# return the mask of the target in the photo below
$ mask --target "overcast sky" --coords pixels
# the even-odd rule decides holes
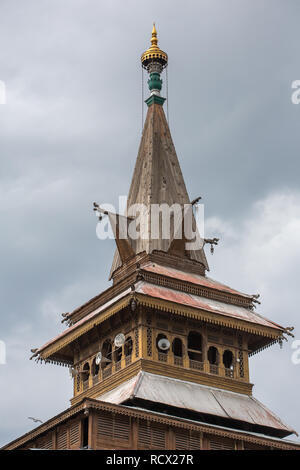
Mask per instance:
[[[46,420],[69,406],[73,386],[67,369],[29,361],[30,348],[39,346],[62,330],[60,314],[77,307],[110,285],[107,280],[114,249],[114,241],[101,241],[96,238],[96,219],[92,210],[92,201],[116,203],[118,196],[127,194],[141,136],[142,104],[140,54],[149,46],[152,24],[156,20],[160,47],[169,54],[169,105],[170,127],[191,199],[201,194],[205,206],[207,236],[219,236],[221,240],[213,256],[207,253],[211,277],[251,294],[259,292],[263,301],[258,312],[285,326],[296,326],[296,338],[300,340],[300,326],[298,300],[300,269],[299,105],[291,104],[292,82],[300,78],[299,57],[299,25],[300,5],[297,0],[151,0],[0,0],[0,79],[6,83],[6,105],[0,105],[0,212],[1,216],[0,273],[1,314],[0,337],[7,344],[7,365],[0,365],[0,446],[35,426],[27,417],[34,416]],[[290,340],[281,351],[277,345],[250,359],[251,381],[255,383],[254,395],[300,433],[299,399],[300,367],[291,362],[292,349]]]

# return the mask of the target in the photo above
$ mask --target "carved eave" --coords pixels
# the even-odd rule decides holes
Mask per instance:
[[[90,314],[67,329],[55,338],[37,350],[37,360],[42,360],[46,362],[52,361],[57,363],[61,362],[60,357],[66,357],[69,351],[68,360],[73,363],[73,353],[70,345],[76,341],[80,337],[81,337],[90,331],[95,327],[114,315],[130,304],[132,297],[130,290],[126,290],[123,295],[109,306],[105,305]]]
[[[147,295],[136,294],[137,301],[142,305],[168,312],[184,317],[205,322],[209,324],[217,325],[225,328],[229,328],[245,332],[250,334],[264,337],[269,343],[269,340],[274,341],[279,339],[284,331],[284,328],[280,329],[261,325],[242,320],[240,320],[216,313],[195,308],[162,299],[147,296]]]
[[[73,353],[70,345],[97,326],[131,304],[133,298],[142,306],[167,312],[180,316],[227,328],[234,329],[254,336],[256,347],[261,348],[278,341],[282,336],[285,330],[251,311],[235,306],[233,311],[230,310],[230,305],[214,302],[212,307],[205,303],[207,299],[195,296],[191,297],[187,294],[157,286],[143,281],[137,281],[134,285],[124,291],[115,298],[93,311],[52,340],[47,343],[37,351],[37,358],[41,360],[60,362],[61,357],[69,361],[73,361]],[[243,319],[233,315],[236,309],[247,317]],[[227,314],[217,309],[219,304],[223,308],[229,309]],[[199,308],[192,304],[196,302],[198,302]],[[188,306],[189,298],[193,303]],[[174,300],[170,300],[170,295],[174,296]]]

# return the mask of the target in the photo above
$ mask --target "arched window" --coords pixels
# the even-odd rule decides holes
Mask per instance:
[[[167,362],[167,357],[169,349],[169,347],[165,348],[164,345],[168,345],[168,340],[166,335],[161,333],[159,333],[156,338],[156,345],[158,352],[158,360],[162,361],[163,362]],[[166,340],[165,344],[161,344],[161,340]],[[160,343],[160,347],[159,345]]]
[[[175,357],[180,357],[180,359],[183,355],[183,348],[182,341],[180,338],[176,338],[173,340],[172,347],[172,351]]]
[[[96,358],[94,358],[92,364],[91,373],[92,371],[92,376],[94,377],[98,375],[99,371],[99,364],[96,364]]]
[[[86,362],[83,367],[82,379],[84,383],[86,381],[89,379],[90,370],[90,367],[88,362]]]
[[[232,351],[228,350],[225,350],[223,354],[223,363],[226,369],[227,368],[230,369],[233,365],[233,355]]]
[[[197,361],[202,362],[202,337],[200,333],[193,331],[191,331],[188,336],[188,354],[189,358],[193,361]]]
[[[207,353],[209,363],[212,365],[218,365],[219,363],[219,356],[217,348],[213,346],[210,346],[208,350],[208,355]]]
[[[165,334],[161,333],[160,332],[157,336],[156,341],[156,345],[157,349],[161,352],[166,353],[168,352],[168,350],[164,350],[158,346],[158,342],[159,343],[161,339],[166,339],[167,341],[167,336]]]
[[[133,342],[131,337],[127,337],[126,340],[124,344],[124,353],[125,357],[131,356],[132,354],[133,346]]]
[[[102,351],[101,349],[102,354],[101,367],[102,369],[106,367],[111,363],[112,359],[112,344],[110,340],[108,339],[106,340],[105,340],[102,346]]]
[[[210,370],[210,373],[214,374],[218,374],[219,372],[219,354],[217,348],[213,346],[210,346],[208,350],[207,356],[208,358]]]

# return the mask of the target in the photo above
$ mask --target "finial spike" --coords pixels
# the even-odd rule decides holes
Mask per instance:
[[[152,46],[157,46],[158,41],[157,36],[157,31],[155,26],[155,22],[153,22],[152,36],[151,41]]]
[[[162,68],[166,67],[168,62],[168,58],[167,54],[160,49],[157,44],[158,44],[157,32],[155,22],[153,22],[153,26],[151,40],[151,44],[150,48],[145,51],[142,55],[141,58],[142,66],[149,71],[148,68],[149,64],[153,63],[153,62],[161,64]]]

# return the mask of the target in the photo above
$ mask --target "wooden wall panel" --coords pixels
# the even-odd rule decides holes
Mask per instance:
[[[178,450],[200,450],[201,448],[201,434],[196,432],[192,432],[187,430],[175,430],[175,449]]]
[[[230,439],[219,437],[215,436],[217,437],[209,437],[209,446],[210,450],[235,450],[235,441]]]
[[[81,424],[79,420],[74,421],[70,422],[69,429],[69,448],[72,449],[79,449],[81,446],[81,434],[80,432],[81,428]]]
[[[130,417],[121,415],[117,415],[105,412],[95,416],[96,422],[96,438],[95,440],[97,449],[124,449],[129,448],[130,443],[131,439],[131,421]]]
[[[68,448],[68,430],[66,426],[58,429],[57,434],[57,450],[67,450]]]
[[[158,424],[150,423],[145,420],[140,420],[138,423],[138,449],[167,449],[167,437],[166,435],[167,427]]]

